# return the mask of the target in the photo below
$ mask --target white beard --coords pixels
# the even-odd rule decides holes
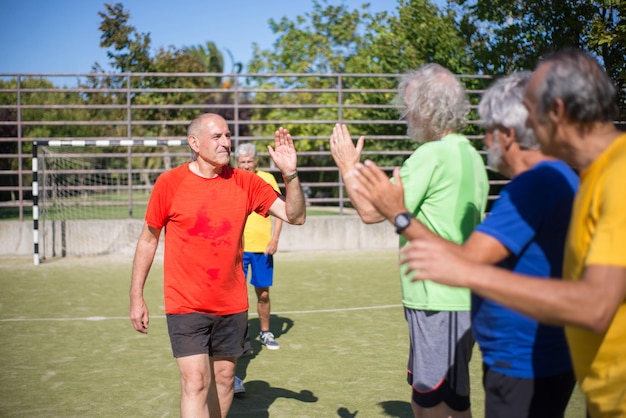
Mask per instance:
[[[497,130],[494,134],[492,145],[488,147],[487,154],[487,165],[495,171],[499,171],[498,167],[502,163],[503,153],[502,149],[499,142]]]

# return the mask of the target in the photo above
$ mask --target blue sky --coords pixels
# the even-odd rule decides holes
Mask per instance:
[[[0,62],[0,73],[80,73],[89,72],[96,61],[105,69],[109,69],[106,50],[100,47],[99,11],[105,11],[103,0],[0,0],[0,44],[2,55]],[[236,61],[246,63],[251,59],[253,41],[263,49],[271,48],[275,38],[268,25],[269,18],[280,20],[284,15],[291,20],[312,10],[313,0],[119,0],[130,13],[130,23],[141,33],[150,33],[153,49],[172,45],[177,48],[213,41],[225,55],[225,69],[229,70],[230,63],[226,49],[232,53]],[[328,0],[328,4],[344,4],[353,9],[368,1],[371,12],[386,10],[391,13],[395,11],[398,3],[394,0]]]

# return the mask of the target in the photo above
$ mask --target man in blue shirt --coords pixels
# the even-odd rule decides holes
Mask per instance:
[[[531,73],[518,73],[499,80],[484,93],[479,106],[479,112],[486,130],[484,142],[488,149],[488,165],[512,179],[500,194],[490,213],[463,245],[448,242],[452,249],[465,257],[486,264],[495,264],[513,271],[544,278],[561,277],[564,247],[573,201],[579,182],[578,177],[568,165],[542,154],[532,131],[526,127],[527,111],[523,104],[523,97]],[[562,328],[540,324],[536,321],[492,301],[472,294],[472,329],[483,356],[484,384],[486,396],[485,417],[562,417],[575,383],[569,352]],[[384,173],[371,162],[357,166],[359,182],[355,189],[392,222],[399,213],[405,212],[400,176],[397,169],[394,173],[396,183],[392,187]],[[414,218],[402,233],[408,240],[431,232]]]

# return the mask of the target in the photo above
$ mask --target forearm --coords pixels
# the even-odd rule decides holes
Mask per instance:
[[[279,218],[272,216],[273,223],[272,234],[270,241],[267,245],[264,253],[267,255],[271,255],[275,254],[278,248],[279,237],[282,229],[282,225],[283,221]]]
[[[282,230],[283,222],[280,218],[273,217],[272,239],[272,241],[278,243],[280,235]]]
[[[607,327],[607,321],[601,318],[602,313],[600,308],[606,302],[599,293],[597,287],[591,286],[585,281],[567,281],[560,279],[539,278],[521,275],[499,268],[471,263],[464,272],[467,278],[467,287],[480,296],[484,297],[507,306],[521,313],[534,318],[540,322],[557,326],[571,325],[581,327],[596,332],[600,332]]]
[[[413,218],[409,226],[401,234],[409,241],[415,239],[424,234],[429,234],[433,236],[436,235],[433,233],[417,219]],[[393,217],[389,215],[388,219],[390,223],[394,224],[395,214]],[[405,209],[397,212],[399,213],[408,211]],[[447,241],[442,239],[442,242],[447,242]]]
[[[363,222],[367,224],[372,224],[381,222],[385,220],[385,216],[383,216],[369,200],[359,193],[358,188],[358,182],[355,177],[356,173],[356,169],[340,172],[349,198],[352,204]],[[393,219],[391,221],[393,224]]]
[[[469,260],[482,264],[490,265],[494,265],[510,256],[511,254],[507,247],[498,240],[490,235],[475,231],[470,236],[463,244],[459,244],[436,235],[417,219],[413,218],[410,225],[403,231],[402,235],[409,241],[422,237],[438,241],[446,251]],[[400,213],[407,209],[397,210]],[[389,217],[389,221],[393,224],[393,220]]]
[[[131,278],[130,295],[131,299],[138,297],[143,298],[143,289],[155,255],[158,244],[158,237],[155,237],[147,231],[148,227],[146,226],[139,239],[133,261]]]
[[[148,250],[141,249],[138,247],[133,263],[131,279],[130,294],[130,298],[143,297],[143,289],[151,267],[153,256],[151,257]]]
[[[285,209],[286,221],[295,225],[301,225],[305,223],[306,217],[306,205],[300,181],[298,176],[290,178],[289,173],[283,175],[285,186]]]

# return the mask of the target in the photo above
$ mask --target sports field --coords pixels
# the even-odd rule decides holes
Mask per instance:
[[[127,316],[131,258],[118,256],[51,260],[33,267],[31,257],[0,260],[0,357],[3,363],[0,378],[0,417],[178,417],[179,374],[170,350],[163,310],[161,274],[163,264],[156,260],[146,287],[146,296],[152,317],[147,337],[134,331]],[[282,347],[277,351],[264,350],[255,339],[253,356],[240,359],[237,375],[244,378],[247,394],[235,398],[229,417],[412,417],[406,381],[407,330],[402,311],[396,261],[397,251],[380,252],[280,253],[276,255],[275,285],[272,289],[272,329]],[[476,349],[472,364],[472,407],[475,418],[484,416],[479,353]],[[566,417],[585,417],[584,401],[576,388]],[[255,300],[251,300],[250,330],[253,336],[258,335]]]

